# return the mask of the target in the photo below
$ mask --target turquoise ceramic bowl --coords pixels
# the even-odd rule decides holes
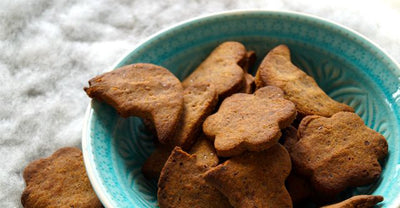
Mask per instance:
[[[229,40],[241,41],[248,49],[256,51],[260,61],[270,49],[279,44],[287,44],[291,50],[293,62],[315,78],[320,86],[334,99],[346,103],[355,108],[356,113],[360,115],[368,126],[384,135],[389,143],[389,155],[383,164],[384,168],[380,180],[369,186],[349,190],[346,194],[377,194],[386,197],[381,207],[400,207],[400,201],[400,97],[400,74],[399,65],[377,46],[361,35],[347,28],[323,19],[298,13],[267,11],[234,11],[197,18],[180,24],[156,34],[138,46],[118,63],[115,68],[125,65],[140,62],[146,62],[164,66],[182,80],[220,43]],[[141,165],[153,149],[151,134],[146,131],[140,119],[136,118],[123,119],[110,107],[103,103],[92,101],[87,111],[83,132],[83,151],[85,163],[91,183],[105,207],[157,207],[156,181],[147,181],[141,173]]]

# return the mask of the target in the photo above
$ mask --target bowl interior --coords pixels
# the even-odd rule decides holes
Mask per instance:
[[[400,74],[396,64],[375,46],[368,41],[348,30],[329,22],[308,16],[292,13],[255,11],[228,13],[207,17],[187,22],[159,34],[142,44],[122,60],[116,67],[139,62],[146,62],[164,66],[182,80],[221,42],[229,40],[241,41],[248,49],[256,51],[259,63],[270,49],[279,44],[287,44],[291,50],[292,60],[296,65],[315,78],[321,88],[336,100],[352,106],[368,126],[384,135],[389,142],[389,155],[383,163],[383,171],[380,180],[371,185],[352,189],[346,192],[343,197],[353,194],[377,194],[385,196],[384,207],[392,206],[400,195],[396,190],[400,190],[400,171],[399,132],[400,116],[399,112],[400,96]],[[157,207],[156,194],[156,181],[147,181],[141,173],[141,165],[153,150],[152,135],[147,131],[139,118],[123,119],[110,107],[103,103],[92,101],[87,118],[87,126],[83,137],[85,162],[87,166],[91,182],[105,205],[115,207]],[[254,74],[256,67],[250,71]]]

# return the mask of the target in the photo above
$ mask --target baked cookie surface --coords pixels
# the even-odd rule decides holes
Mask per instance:
[[[213,85],[220,99],[224,99],[232,94],[240,91],[243,87],[244,73],[245,73],[241,65],[246,65],[247,59],[247,53],[246,49],[242,43],[232,41],[228,41],[221,44],[211,52],[211,53],[182,83],[184,87],[187,87],[197,83],[207,83]]]
[[[284,92],[286,98],[295,104],[300,116],[313,115],[319,115],[328,117],[338,112],[347,111],[354,112],[353,108],[345,104],[337,102],[331,98],[321,89],[313,78],[294,65],[292,65],[289,48],[284,45],[279,45],[270,51],[264,59],[258,68],[255,80],[257,88],[270,85],[280,87]]]
[[[208,117],[203,124],[203,130],[206,135],[213,140],[216,149],[219,156],[227,157],[241,154],[244,150],[255,151],[261,151],[267,149],[277,143],[281,135],[281,129],[289,126],[296,116],[296,110],[293,103],[283,98],[283,91],[276,87],[268,86],[257,90],[254,94],[237,93],[225,99],[216,113]]]
[[[175,147],[167,161],[161,173],[159,182],[158,183],[158,200],[160,208],[170,207],[173,208],[177,207],[188,208],[195,207],[202,208],[213,207],[218,208],[231,207],[227,199],[215,188],[211,185],[207,184],[203,176],[204,174],[210,167],[209,165],[214,165],[215,158],[208,158],[210,159],[205,161],[204,154],[209,154],[213,152],[212,145],[203,146],[207,144],[200,144],[202,147],[197,148],[201,152],[198,156],[196,151],[192,154],[188,154],[179,147]]]
[[[27,208],[42,208],[65,207],[99,208],[103,207],[92,188],[84,166],[82,152],[77,148],[68,147],[57,150],[54,154],[47,158],[40,159],[33,162],[28,165],[23,172],[23,176],[26,183],[26,187],[22,194],[21,199],[22,205]]]
[[[385,199],[381,196],[369,195],[357,195],[359,196],[354,196],[348,199],[338,203],[326,206],[320,207],[323,208],[371,208],[380,202],[384,200]]]
[[[222,164],[210,169],[206,174],[205,179],[211,184],[223,193],[229,200],[233,207],[249,208],[258,207],[263,208],[292,207],[291,198],[285,187],[285,180],[288,176],[291,170],[291,164],[289,155],[285,148],[280,144],[276,144],[265,151],[257,152],[247,152],[229,159]]]
[[[301,122],[298,129],[298,142],[293,145],[289,150],[296,171],[309,178],[315,189],[319,192],[329,195],[335,195],[347,188],[369,184],[379,178],[381,171],[381,167],[378,161],[386,156],[388,152],[388,147],[385,139],[382,135],[366,126],[363,121],[357,114],[348,112],[340,112],[335,114],[331,118],[327,118],[320,116],[307,116]]]
[[[184,89],[184,105],[182,115],[176,130],[175,134],[171,140],[171,144],[174,146],[179,146],[185,150],[189,150],[195,141],[201,131],[201,126],[206,117],[210,115],[216,106],[218,101],[218,96],[214,88],[208,84],[198,84],[189,86]]]
[[[183,109],[183,88],[179,80],[173,74],[163,67],[151,64],[142,63],[125,66],[100,75],[95,77],[89,81],[89,87],[84,88],[89,97],[105,102],[115,108],[122,117],[137,116],[152,122],[156,130],[158,139],[161,143],[166,143],[168,139],[172,136],[179,120]]]

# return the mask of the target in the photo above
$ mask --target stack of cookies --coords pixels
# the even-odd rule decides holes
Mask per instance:
[[[98,76],[89,81],[89,87],[84,89],[90,97],[110,104],[123,117],[136,116],[140,117],[157,138],[155,150],[142,167],[142,171],[147,179],[158,179],[158,200],[160,207],[290,207],[312,200],[320,205],[333,203],[339,194],[348,188],[366,185],[374,182],[379,178],[382,169],[379,163],[388,154],[388,144],[382,135],[366,126],[361,118],[354,112],[353,108],[330,98],[317,84],[314,79],[292,64],[289,49],[284,45],[279,45],[270,51],[259,66],[255,78],[247,71],[255,64],[255,53],[246,49],[244,45],[238,42],[224,42],[215,49],[211,53],[182,83],[173,74],[163,67],[145,63],[129,65]],[[383,200],[382,196],[372,196],[364,195],[355,197],[328,207],[371,207]]]

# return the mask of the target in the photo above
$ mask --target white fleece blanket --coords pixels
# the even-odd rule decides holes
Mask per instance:
[[[59,148],[66,146],[80,146],[82,124],[85,110],[89,100],[82,89],[90,78],[109,68],[122,56],[131,49],[140,41],[159,30],[192,17],[222,11],[237,9],[258,9],[289,10],[314,14],[337,22],[354,29],[378,44],[400,63],[400,5],[393,0],[379,1],[346,0],[340,1],[303,0],[299,1],[287,0],[247,0],[243,1],[235,0],[210,1],[202,0],[191,1],[183,0],[145,1],[129,0],[0,0],[0,163],[0,207],[21,207],[20,196],[25,186],[22,176],[23,168],[30,162],[41,157],[48,156]]]

